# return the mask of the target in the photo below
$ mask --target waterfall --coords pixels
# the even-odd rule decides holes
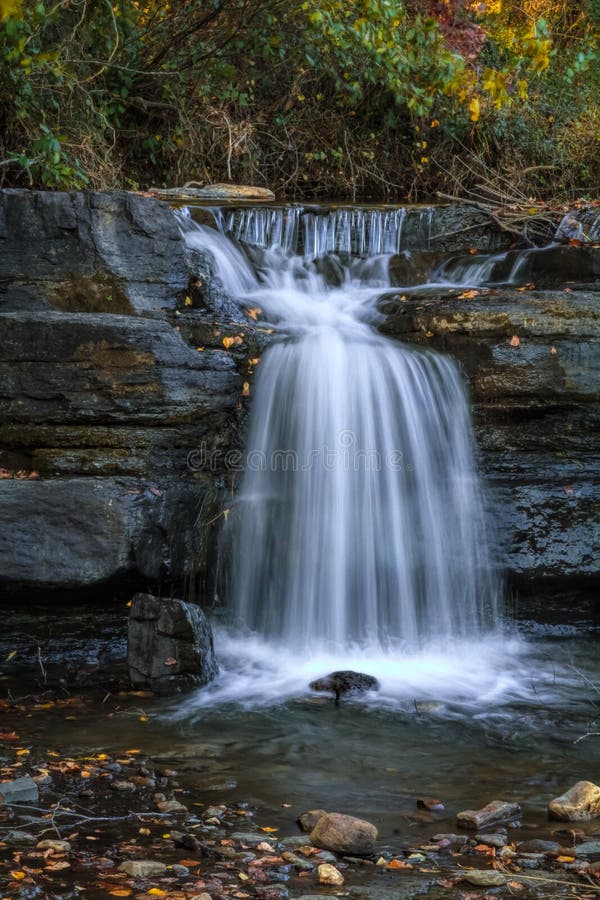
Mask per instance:
[[[498,592],[487,547],[481,491],[474,462],[469,407],[459,370],[451,357],[398,344],[375,331],[377,299],[389,288],[388,256],[402,248],[403,212],[343,210],[307,219],[299,210],[245,209],[216,216],[222,234],[203,225],[186,233],[189,241],[213,253],[215,272],[234,293],[241,306],[260,308],[264,319],[276,328],[278,339],[264,352],[253,387],[246,463],[240,493],[227,525],[231,549],[231,588],[227,601],[235,627],[286,651],[306,656],[327,652],[342,657],[352,650],[376,655],[419,650],[437,641],[476,640],[496,622]],[[255,276],[248,272],[248,264],[225,231],[264,250]],[[336,286],[328,285],[317,257],[326,255],[338,274]]]

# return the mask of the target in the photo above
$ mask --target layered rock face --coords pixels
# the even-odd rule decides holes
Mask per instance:
[[[597,291],[555,288],[543,291],[514,289],[470,291],[438,289],[386,299],[383,305],[387,318],[381,330],[399,339],[454,354],[469,380],[482,466],[489,485],[490,518],[495,527],[498,558],[512,585],[520,591],[554,593],[580,587],[592,587],[598,580],[598,484],[600,480],[598,391],[600,383],[600,315]]]
[[[187,456],[202,447],[207,455],[236,443],[241,382],[231,355],[223,349],[200,351],[183,339],[177,325],[176,309],[185,307],[191,280],[197,281],[171,210],[164,203],[128,194],[52,194],[9,190],[0,193],[0,463],[0,584],[8,594],[75,590],[86,595],[94,588],[132,588],[181,582],[203,563],[197,556],[211,541],[201,523],[218,518],[223,469],[189,469]]]
[[[237,477],[225,454],[244,448],[244,410],[252,396],[252,370],[271,336],[223,299],[211,278],[209,263],[187,252],[170,208],[159,201],[130,194],[50,194],[25,191],[0,191],[0,537],[0,586],[6,596],[128,591],[181,586],[196,573],[209,584],[215,568],[210,549]],[[597,576],[598,404],[598,249],[573,247],[528,262],[537,283],[548,277],[548,290],[481,291],[473,296],[441,287],[389,297],[382,302],[382,330],[396,339],[454,354],[469,380],[483,467],[491,487],[489,512],[496,527],[499,561],[519,590],[556,592],[594,586]],[[446,211],[439,223],[453,222],[453,245],[438,252],[477,246],[477,230],[465,230],[459,240],[461,221]],[[398,259],[398,271],[428,269],[427,259]],[[506,246],[506,235],[490,239],[489,228],[481,235],[484,248]],[[565,287],[561,279],[588,283]]]

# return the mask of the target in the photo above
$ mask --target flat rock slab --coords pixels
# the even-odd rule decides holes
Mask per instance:
[[[550,818],[567,821],[587,821],[596,816],[600,815],[600,786],[588,781],[579,781],[569,790],[549,803],[548,810]]]
[[[118,871],[124,872],[132,877],[139,878],[149,877],[162,874],[166,871],[166,865],[160,862],[148,860],[137,860],[133,861],[127,861],[118,866]]]
[[[39,791],[38,786],[32,778],[27,776],[0,784],[0,796],[6,804],[34,802],[37,802],[39,798]]]
[[[473,869],[462,873],[463,879],[474,885],[483,887],[500,886],[505,884],[507,880],[506,876],[498,872],[491,870],[479,870]]]
[[[244,185],[237,185],[222,183],[216,183],[202,187],[185,186],[165,189],[159,188],[150,188],[148,193],[159,198],[169,200],[207,199],[224,200],[254,200],[267,202],[276,200],[275,195],[270,189],[261,187]]]
[[[468,810],[458,813],[457,818],[457,824],[463,828],[479,830],[484,827],[509,821],[519,818],[521,815],[521,809],[518,804],[505,801],[493,801],[479,810]]]

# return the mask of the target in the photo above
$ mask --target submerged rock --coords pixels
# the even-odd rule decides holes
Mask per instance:
[[[172,693],[206,684],[214,678],[218,670],[214,652],[212,632],[208,621],[200,608],[177,599],[161,599],[149,594],[136,594],[132,603],[129,622],[128,661],[131,681],[136,686],[145,686],[159,693]]]
[[[506,876],[499,872],[491,870],[479,870],[473,869],[462,873],[463,879],[474,885],[483,887],[504,885],[507,880]]]
[[[464,828],[477,830],[490,825],[513,820],[521,816],[521,809],[519,805],[515,803],[504,801],[493,801],[479,810],[466,810],[457,814],[457,824]]]
[[[549,802],[548,811],[551,818],[568,821],[587,821],[596,816],[600,815],[600,786],[588,781],[578,781],[569,791]]]
[[[310,835],[310,840],[315,846],[338,853],[362,856],[372,854],[378,834],[377,828],[371,823],[351,816],[338,813],[328,813],[320,819]]]
[[[379,690],[380,686],[379,682],[375,677],[349,670],[334,671],[328,675],[314,681],[309,684],[310,689],[314,691],[331,693],[335,694],[336,703],[338,702],[341,696],[349,694],[358,694],[366,692],[370,690]]]
[[[325,815],[327,815],[327,811],[322,809],[318,809],[305,812],[298,817],[297,822],[300,827],[304,832],[308,833],[312,832],[320,819]]]
[[[166,865],[161,862],[149,860],[137,860],[133,861],[126,861],[119,865],[118,870],[136,878],[141,878],[154,876],[163,874],[166,870]]]

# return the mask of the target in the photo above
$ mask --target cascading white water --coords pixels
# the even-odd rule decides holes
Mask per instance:
[[[235,515],[230,516],[233,561],[230,604],[237,628],[253,632],[277,647],[303,655],[333,654],[340,658],[352,651],[376,655],[413,651],[433,643],[478,638],[496,621],[498,592],[488,554],[480,489],[474,463],[469,409],[457,366],[450,357],[402,346],[380,335],[373,327],[376,300],[389,286],[386,256],[358,259],[369,241],[394,253],[402,243],[397,230],[388,249],[389,213],[371,214],[367,237],[362,236],[360,218],[328,219],[336,228],[303,236],[304,256],[294,255],[299,216],[291,215],[287,223],[264,210],[246,211],[237,235],[265,248],[260,280],[250,278],[246,262],[225,235],[202,226],[188,233],[187,240],[213,253],[216,273],[242,304],[261,309],[266,320],[276,325],[280,337],[264,354],[253,390],[252,411],[244,477]],[[355,257],[335,260],[342,286],[329,287],[312,258],[335,249],[354,249]],[[233,223],[221,215],[221,228]]]

